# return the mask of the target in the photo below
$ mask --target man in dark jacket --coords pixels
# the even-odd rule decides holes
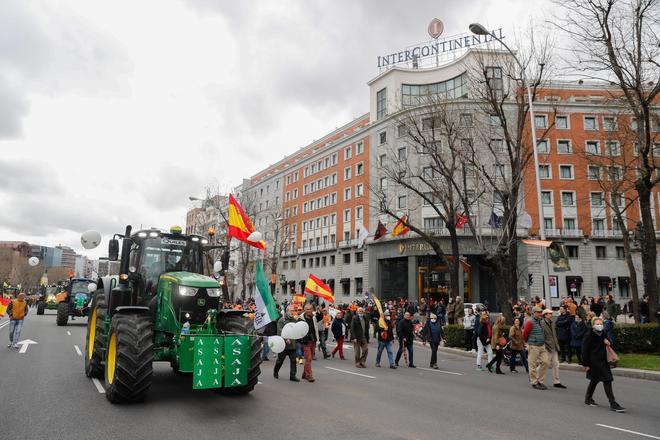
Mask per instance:
[[[333,358],[338,351],[341,360],[345,360],[343,352],[343,346],[345,331],[345,324],[343,318],[343,312],[339,311],[336,315],[332,323],[331,327],[331,331],[336,341],[337,345],[332,351],[331,355]]]
[[[279,377],[279,371],[286,357],[288,356],[290,360],[290,380],[296,382],[301,381],[296,376],[297,367],[296,360],[296,341],[292,339],[285,339],[285,350],[279,353],[275,364],[273,375],[277,380]],[[277,322],[277,334],[281,335],[283,327],[289,323],[295,324],[298,320],[293,316],[294,312],[294,305],[289,305],[286,309],[285,315],[280,318]]]
[[[407,350],[409,359],[408,360],[410,368],[416,368],[413,362],[413,353],[414,333],[412,319],[412,315],[410,312],[406,312],[403,319],[399,321],[397,328],[397,334],[399,342],[399,347],[395,361],[395,365],[398,366],[404,348]]]
[[[560,309],[560,313],[555,323],[558,342],[559,342],[560,354],[560,362],[567,362],[567,359],[571,359],[571,350],[570,345],[571,337],[570,328],[571,330],[572,316],[567,311],[565,307],[561,305]]]
[[[571,325],[571,352],[575,352],[577,356],[578,361],[581,365],[581,358],[582,342],[585,335],[587,331],[587,327],[585,323],[581,317],[577,313]],[[570,353],[569,356],[568,363],[572,362],[572,357]]]
[[[437,351],[441,341],[442,341],[443,337],[442,327],[438,321],[437,316],[433,312],[422,331],[422,338],[425,345],[427,341],[430,343],[431,353],[430,368],[438,369],[437,362]]]
[[[357,309],[357,313],[353,318],[351,324],[351,335],[353,342],[355,358],[355,363],[357,368],[366,368],[365,364],[368,352],[369,334],[369,320],[365,314],[364,308],[360,307]]]
[[[303,320],[308,324],[308,331],[301,341],[304,352],[304,369],[302,378],[310,382],[315,382],[315,378],[313,377],[312,366],[312,362],[316,345],[319,339],[318,326],[315,315],[313,305],[308,303],[304,308],[304,312],[301,318]]]

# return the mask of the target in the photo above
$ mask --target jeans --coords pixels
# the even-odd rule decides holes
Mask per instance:
[[[404,346],[407,351],[408,355],[408,364],[409,366],[414,365],[413,360],[413,344],[412,342],[408,343],[404,343],[404,341],[400,339],[399,344],[399,349],[398,349],[395,361],[398,366],[398,364],[400,359],[403,353],[403,350]]]
[[[485,350],[487,354],[487,358],[489,363],[492,361],[493,357],[493,352],[490,344],[487,344],[484,346],[479,338],[477,338],[477,356],[476,363],[477,367],[482,367],[482,355],[484,350]]]
[[[304,357],[304,352],[302,343],[298,342],[296,342],[296,356],[301,358]]]
[[[268,336],[263,336],[262,349],[261,359],[264,360],[268,358],[269,349],[268,344]]]
[[[466,329],[465,332],[465,336],[464,343],[466,352],[467,351],[471,351],[473,348],[473,338],[474,330],[472,329]]]
[[[290,362],[290,378],[295,378],[297,370],[296,357],[296,349],[286,349],[278,354],[277,360],[275,364],[274,371],[275,374],[278,374],[281,367],[285,359],[288,355]]]
[[[333,349],[332,354],[334,357],[335,353],[339,352],[340,359],[344,359],[343,348],[344,337],[343,336],[339,338],[338,337],[336,347]]]
[[[382,342],[384,341],[378,341],[378,346],[376,358],[376,365],[380,365],[380,361],[383,350],[385,349],[387,353],[389,364],[390,366],[394,365],[394,361],[392,349],[392,341]]]
[[[10,320],[9,327],[9,340],[11,344],[18,344],[23,324],[23,320]]]
[[[522,363],[525,368],[526,371],[529,372],[527,357],[525,350],[511,350],[510,365],[510,370],[513,371],[516,369],[516,362],[518,354],[520,354],[520,356]]]
[[[322,352],[324,356],[327,356],[327,349],[326,342],[328,335],[328,330],[327,329],[319,331],[319,348]]]

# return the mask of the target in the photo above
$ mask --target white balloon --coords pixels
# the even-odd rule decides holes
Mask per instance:
[[[218,273],[221,272],[222,268],[222,262],[218,260],[214,262],[213,271],[214,273]]]
[[[97,289],[98,288],[96,283],[89,283],[87,287],[89,293],[94,293]]]
[[[285,339],[280,336],[269,336],[267,342],[269,349],[275,353],[280,353],[285,350],[286,345],[285,341],[283,340]]]
[[[36,257],[30,257],[28,260],[28,264],[33,267],[38,265],[39,263],[39,259]]]
[[[101,234],[97,231],[89,230],[84,232],[81,236],[81,242],[82,246],[86,249],[93,249],[97,247],[101,242]]]
[[[258,242],[262,240],[262,233],[258,231],[253,231],[247,238],[247,240],[253,242]]]
[[[300,339],[304,337],[308,333],[309,329],[309,326],[306,321],[302,320],[295,323],[296,339]]]
[[[287,323],[283,328],[281,333],[281,337],[285,339],[298,339],[299,337],[297,336],[295,324],[293,323]]]

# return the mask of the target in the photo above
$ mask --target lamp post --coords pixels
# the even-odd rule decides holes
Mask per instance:
[[[488,35],[502,44],[511,55],[518,65],[521,70],[522,80],[526,88],[529,106],[530,124],[533,146],[533,154],[535,169],[535,180],[537,196],[539,231],[541,241],[546,239],[541,190],[539,171],[538,147],[535,124],[532,95],[530,86],[526,78],[525,69],[521,62],[512,50],[499,38],[494,33],[490,32],[482,25],[478,23],[473,23],[469,25],[470,31],[477,35]],[[542,267],[543,275],[543,283],[544,297],[546,301],[546,307],[551,307],[551,301],[549,287],[549,271],[547,257],[547,250],[544,248],[542,252],[543,263]]]
[[[280,222],[283,220],[281,214],[274,219],[275,224],[274,237],[273,255],[272,272],[272,281],[274,281],[271,294],[275,297],[276,286],[277,280],[277,268],[279,264],[279,253],[277,249],[278,245],[279,227]]]

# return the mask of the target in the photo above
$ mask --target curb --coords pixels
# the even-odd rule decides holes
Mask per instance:
[[[660,381],[660,372],[645,370],[625,368],[618,367],[611,369],[613,376],[648,380],[655,381]],[[439,351],[446,353],[469,358],[476,358],[475,354],[461,349],[446,347],[439,347]],[[572,364],[560,363],[560,370],[580,372],[584,371],[582,367],[576,364]]]

